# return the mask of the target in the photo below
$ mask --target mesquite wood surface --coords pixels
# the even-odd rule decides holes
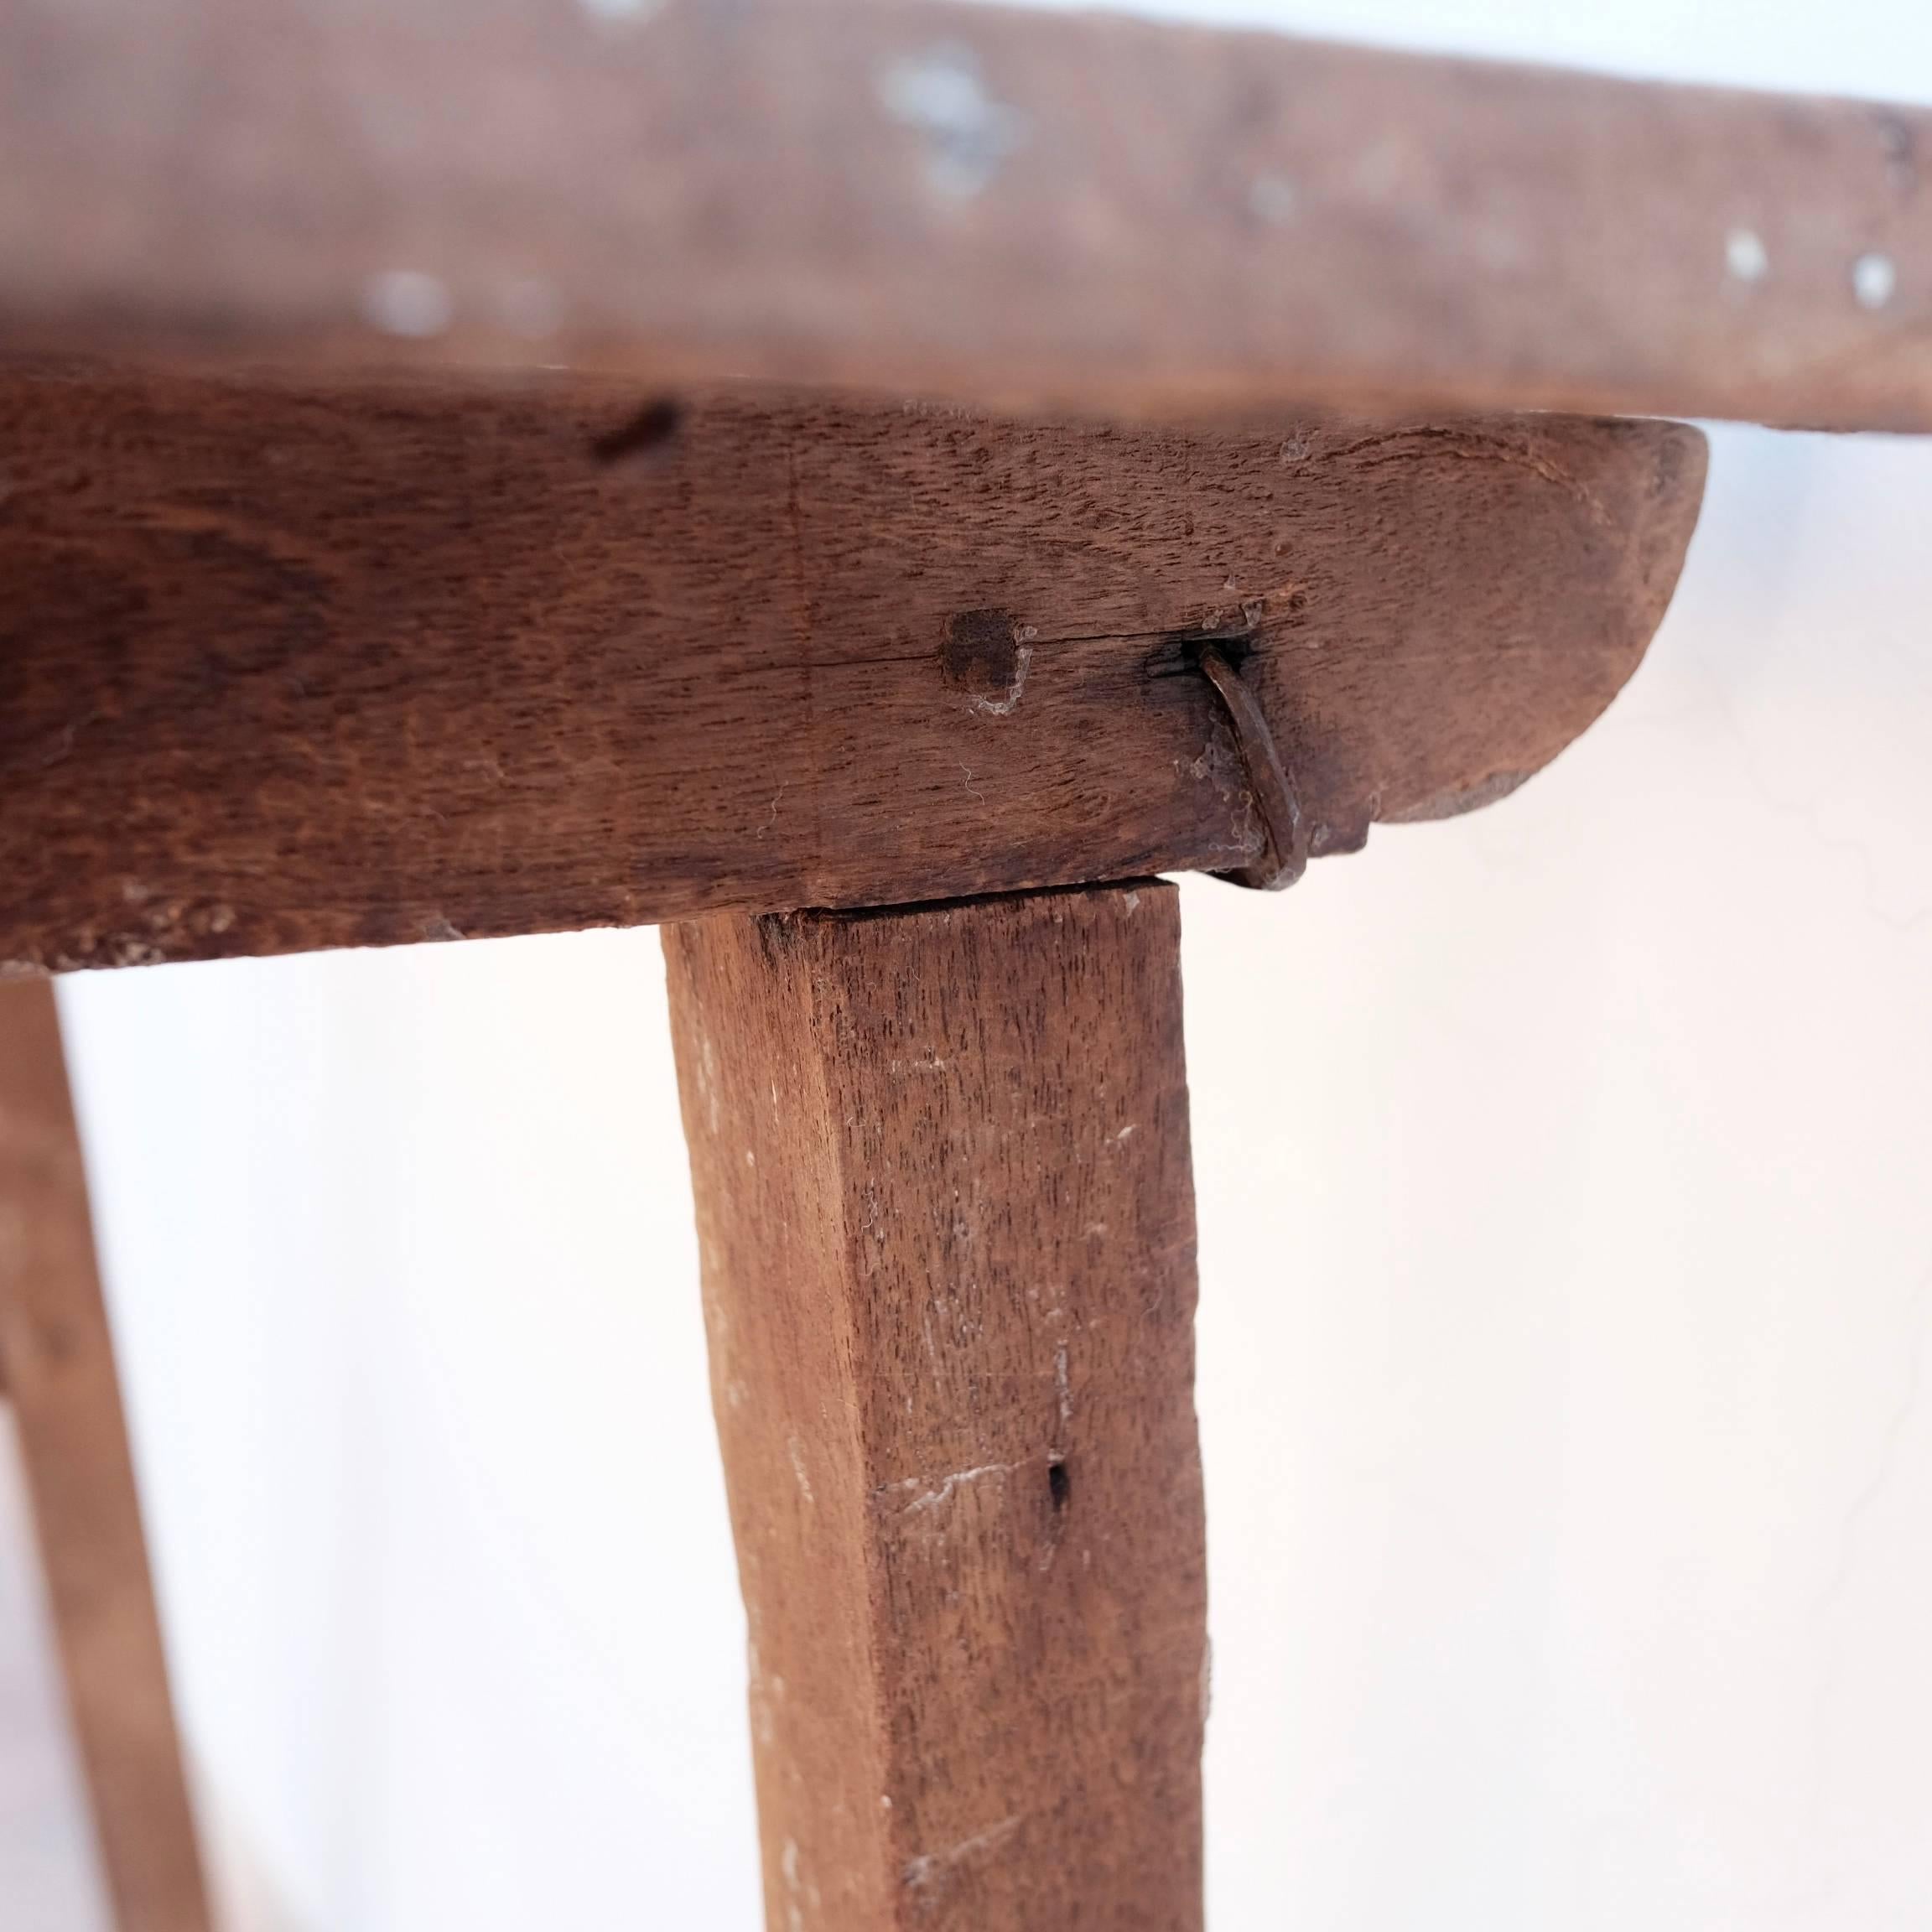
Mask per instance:
[[[1602,710],[1638,663],[1675,585],[1703,486],[1703,439],[1678,424],[1526,417],[1441,423],[1299,420],[1249,433],[1005,423],[954,410],[728,390],[657,403],[624,385],[555,377],[515,385],[420,380],[354,391],[86,371],[11,370],[0,387],[0,960],[52,969],[647,922],[713,910],[874,904],[1249,862],[1262,832],[1226,719],[1182,641],[1230,630],[1298,787],[1317,855],[1358,845],[1372,822],[1438,815],[1483,802],[1547,762]]]
[[[1932,118],[1922,109],[1685,87],[1332,46],[1281,36],[900,0],[640,0],[628,8],[553,0],[8,0],[0,11],[0,343],[349,364],[402,358],[598,364],[652,382],[730,372],[869,383],[1033,408],[1561,408],[1923,430],[1932,427],[1932,202],[1923,191]]]
[[[1203,1515],[1192,1390],[1196,1273],[1174,888],[1146,883],[866,914],[712,919],[665,929],[680,1087],[695,1187],[714,1390],[751,1638],[751,1698],[768,1919],[775,1932],[865,1932],[922,1925],[969,1932],[1182,1932],[1200,1924],[1200,1752],[1206,1686]]]
[[[85,1174],[68,1087],[53,989],[44,979],[0,983],[0,1363],[13,1403],[65,1684],[118,1932],[208,1932],[210,1919],[184,1781],[111,1337],[96,1262]]]

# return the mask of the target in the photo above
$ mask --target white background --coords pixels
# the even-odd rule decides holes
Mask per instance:
[[[1217,1932],[1920,1929],[1932,1916],[1932,450],[1722,428],[1690,569],[1649,662],[1602,724],[1524,792],[1464,822],[1383,831],[1278,901],[1189,882],[1185,963],[1202,1244],[1200,1403],[1208,1483],[1216,1699],[1208,1759],[1211,1919]],[[756,1872],[739,1611],[704,1379],[689,1212],[654,933],[644,932],[91,975],[61,988],[181,1701],[236,1932],[756,1926]],[[1932,20],[1919,3],[1228,4],[1201,15],[1673,75],[1932,99]]]

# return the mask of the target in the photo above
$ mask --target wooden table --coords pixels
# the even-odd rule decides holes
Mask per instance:
[[[1672,593],[1701,501],[1703,439],[1649,412],[1860,428],[1932,428],[1932,220],[1916,193],[1932,118],[1909,110],[1657,86],[1088,18],[878,1],[101,0],[4,0],[0,30],[0,1330],[109,1877],[125,1932],[207,1924],[47,974],[82,968],[662,922],[698,1211],[714,1391],[751,1635],[750,1687],[770,1924],[781,1929],[1198,1926],[1206,1644],[1202,1507],[1192,1394],[1194,1233],[1173,870],[1280,884],[1389,823],[1471,810],[1515,788],[1591,724],[1634,670]]]

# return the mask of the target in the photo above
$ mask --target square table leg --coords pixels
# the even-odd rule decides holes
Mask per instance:
[[[713,1383],[751,1643],[750,1694],[768,1921],[776,1932],[882,1932],[886,1927],[1185,1932],[1201,1920],[1200,1755],[1207,1685],[1202,1482],[1192,1397],[1195,1238],[1174,887],[1143,882],[885,911],[695,922],[665,929],[682,1103],[693,1169]]]

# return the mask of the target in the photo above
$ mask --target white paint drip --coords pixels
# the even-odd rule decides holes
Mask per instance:
[[[718,1088],[718,1072],[716,1056],[711,1038],[707,1031],[700,1038],[697,1082],[700,1095],[704,1103],[709,1130],[714,1135],[719,1132],[721,1124],[721,1104]]]
[[[991,1475],[1004,1475],[1021,1466],[1017,1464],[989,1463],[945,1476],[935,1487],[927,1487],[904,1504],[904,1513],[911,1514],[935,1508],[948,1501],[959,1487]],[[930,1479],[916,1476],[885,1487],[876,1493],[882,1495],[908,1489],[921,1488]]]
[[[990,716],[1007,716],[1015,710],[1021,700],[1033,654],[1031,647],[1020,646],[1015,652],[1014,677],[1005,694],[998,699],[981,695],[970,699],[970,709]]]
[[[787,1839],[782,1853],[781,1867],[786,1886],[788,1932],[803,1932],[804,1921],[803,1909],[808,1903],[816,1915],[821,1900],[818,1887],[801,1879],[799,1849],[795,1841]]]
[[[917,1856],[907,1862],[902,1870],[902,1883],[907,1888],[917,1889],[928,1885],[936,1877],[943,1877],[949,1868],[977,1854],[993,1849],[1018,1830],[1022,1818],[1015,1815],[950,1847]]]

